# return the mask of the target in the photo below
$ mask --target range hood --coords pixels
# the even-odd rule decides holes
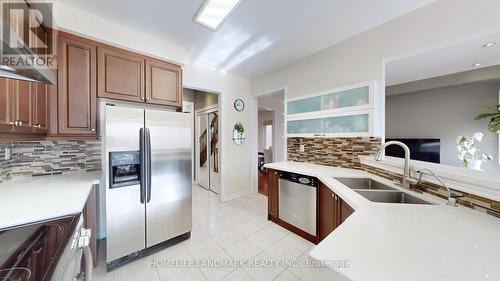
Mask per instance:
[[[56,70],[36,65],[35,63],[31,63],[33,59],[39,57],[32,50],[27,47],[15,48],[11,48],[9,42],[9,38],[4,38],[3,33],[4,28],[10,28],[2,19],[0,22],[0,33],[2,44],[0,67],[0,77],[22,80],[55,85],[56,81]],[[18,59],[27,58],[31,59],[24,59],[22,64],[9,63],[7,66],[4,61],[10,57],[14,57]],[[20,46],[26,46],[23,42],[11,28],[10,36],[18,42]]]

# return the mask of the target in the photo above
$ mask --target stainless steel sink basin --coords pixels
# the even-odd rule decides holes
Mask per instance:
[[[354,190],[364,197],[371,201],[376,202],[385,203],[408,204],[424,204],[431,205],[432,203],[426,201],[412,195],[408,194],[404,192],[397,191],[379,190]]]
[[[388,186],[381,183],[368,178],[334,178],[345,185],[350,188],[356,190],[396,190],[393,188]]]

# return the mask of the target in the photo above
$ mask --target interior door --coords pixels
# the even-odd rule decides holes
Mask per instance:
[[[141,203],[141,190],[140,185],[135,185],[116,188],[110,188],[110,181],[109,168],[105,176],[106,180],[106,192],[107,254],[107,261],[109,262],[127,255],[144,249],[146,244],[145,235],[145,204]],[[144,109],[127,108],[116,106],[105,106],[105,126],[103,134],[105,134],[105,142],[106,160],[105,167],[109,167],[109,153],[120,151],[140,151],[140,130],[144,125]]]
[[[209,157],[209,151],[208,128],[208,114],[201,114],[197,116],[197,152],[195,156],[197,165],[197,174],[196,174],[198,185],[199,185],[209,190],[210,184],[209,179],[210,181],[209,164],[210,164]]]
[[[192,126],[189,115],[190,114],[152,110],[145,110],[145,129],[149,131],[150,163],[150,187],[148,187],[146,206],[146,236],[147,248],[172,238],[191,231],[192,223],[192,211],[191,150]]]
[[[219,189],[220,185],[219,180],[220,179],[219,174],[219,156],[220,150],[219,151],[220,142],[219,144],[218,116],[218,112],[213,112],[208,113],[209,141],[208,160],[210,163],[209,165],[210,175],[209,177],[210,185],[209,189],[215,192],[215,193],[219,193]]]

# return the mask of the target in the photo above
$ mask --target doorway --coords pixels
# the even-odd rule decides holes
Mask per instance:
[[[196,113],[196,121],[197,127],[195,124],[196,132],[196,153],[195,157],[197,162],[196,167],[198,177],[197,181],[200,186],[219,194],[219,154],[219,113],[215,107],[214,109],[201,111]]]
[[[218,104],[219,94],[211,93],[200,90],[193,90],[184,88],[184,99],[192,102],[194,108],[193,125],[193,145],[194,165],[193,169],[194,175],[194,183],[201,187],[218,194],[220,191],[220,157],[221,153],[220,149],[219,128],[221,121]]]
[[[256,97],[257,109],[257,139],[256,145],[257,171],[257,191],[262,194],[267,196],[268,192],[267,169],[263,167],[267,163],[286,161],[286,143],[285,130],[286,126],[285,121],[285,90],[280,90]]]

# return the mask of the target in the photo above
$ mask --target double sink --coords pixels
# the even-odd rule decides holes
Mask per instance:
[[[431,205],[431,203],[409,194],[395,189],[391,187],[381,183],[368,178],[334,178],[338,181],[360,194],[360,195],[373,202],[385,203],[408,204],[416,204]]]

